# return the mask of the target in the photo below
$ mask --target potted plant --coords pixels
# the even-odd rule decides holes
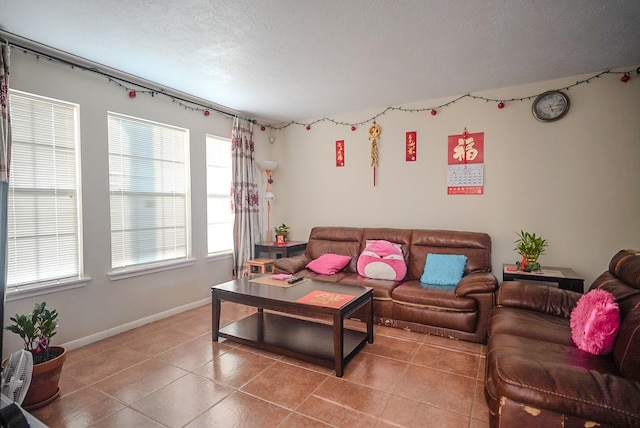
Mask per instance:
[[[35,304],[33,311],[29,314],[9,317],[15,323],[4,328],[9,331],[17,334],[23,339],[24,349],[33,355],[33,368],[31,384],[22,405],[25,409],[30,410],[45,406],[57,398],[61,394],[58,386],[63,364],[66,359],[66,351],[64,347],[58,346],[51,346],[51,338],[57,333],[58,321],[58,314],[55,309],[51,311],[46,308],[46,302]]]
[[[523,231],[517,234],[518,238],[515,242],[516,246],[514,249],[522,256],[521,261],[515,263],[518,269],[528,272],[534,271],[538,271],[541,269],[540,265],[537,261],[539,256],[544,253],[545,249],[548,245],[548,241],[540,236],[536,236],[536,234]]]
[[[286,238],[288,234],[289,229],[288,225],[287,227],[284,223],[279,226],[275,227],[274,230],[276,238],[276,242],[278,243],[282,243],[286,242]]]

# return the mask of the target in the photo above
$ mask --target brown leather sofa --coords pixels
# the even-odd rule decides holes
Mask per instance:
[[[488,234],[471,232],[436,230],[380,228],[316,227],[311,231],[304,255],[278,259],[274,262],[275,273],[289,273],[319,280],[367,286],[374,288],[374,321],[379,324],[479,343],[486,343],[488,318],[494,303],[497,280],[491,272],[491,240]],[[362,277],[357,272],[358,257],[366,245],[366,240],[384,240],[400,244],[407,267],[407,274],[402,281],[381,280]],[[424,288],[420,282],[428,253],[451,254],[462,254],[468,257],[463,278],[454,289],[436,288]],[[351,256],[351,262],[338,273],[331,275],[320,275],[304,267],[311,261],[327,253]]]
[[[497,294],[497,305],[490,316],[485,377],[485,392],[492,427],[640,427],[640,251],[622,250],[613,257],[607,270],[595,280],[590,289],[603,289],[613,294],[619,306],[621,322],[612,353],[607,355],[593,355],[576,348],[571,337],[570,314],[582,294],[570,291],[528,283],[514,282],[502,282]]]

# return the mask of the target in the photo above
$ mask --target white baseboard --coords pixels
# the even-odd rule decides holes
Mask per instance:
[[[116,335],[135,328],[184,312],[211,303],[211,299],[208,298],[181,306],[131,322],[94,334],[62,344],[67,350],[72,350]]]

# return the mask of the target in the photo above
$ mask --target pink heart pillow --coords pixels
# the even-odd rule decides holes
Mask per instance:
[[[615,341],[620,324],[619,308],[614,296],[605,290],[595,289],[590,291],[579,299],[576,306],[572,311],[570,318],[570,323],[573,341],[579,349],[592,354],[597,355],[607,354],[611,352]]]

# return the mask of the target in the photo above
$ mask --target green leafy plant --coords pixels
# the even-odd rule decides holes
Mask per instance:
[[[32,353],[34,364],[42,363],[57,357],[50,352],[50,346],[51,338],[55,336],[58,325],[58,314],[55,309],[51,311],[46,308],[46,302],[41,303],[36,303],[33,310],[30,314],[22,315],[17,314],[9,319],[16,324],[5,327],[5,329],[19,335],[24,340],[24,349]]]
[[[275,235],[278,236],[284,236],[286,237],[288,235],[289,227],[287,226],[283,223],[283,224],[274,228]]]
[[[540,265],[537,261],[540,255],[545,253],[545,249],[548,245],[548,241],[540,236],[536,236],[536,234],[523,231],[516,233],[518,238],[515,242],[516,246],[514,249],[522,256],[522,260],[516,263],[518,269],[526,271],[533,271],[540,270]]]

